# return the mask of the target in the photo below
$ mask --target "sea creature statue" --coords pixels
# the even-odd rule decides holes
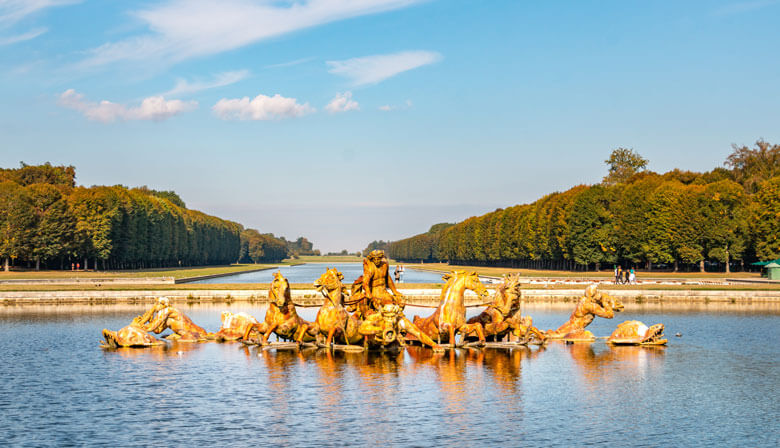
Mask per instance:
[[[526,344],[532,341],[543,342],[547,337],[533,325],[533,319],[529,316],[522,316],[520,308],[520,276],[516,274],[504,278],[502,283],[496,289],[492,302],[482,313],[469,319],[466,323],[471,324],[481,323],[484,329],[485,338],[492,337],[496,340],[503,340],[505,336],[511,332],[520,342]],[[476,339],[473,332],[467,335],[468,340]]]
[[[288,280],[279,272],[274,272],[274,278],[269,289],[269,306],[263,323],[256,322],[246,327],[243,336],[243,340],[250,341],[250,335],[254,332],[260,333],[262,337],[260,344],[268,344],[268,338],[273,332],[279,338],[293,340],[299,343],[314,341],[318,331],[311,323],[303,319],[298,315],[291,297],[291,292]]]
[[[227,311],[223,311],[221,315],[221,326],[217,333],[215,333],[214,338],[218,341],[234,341],[243,339],[248,327],[259,322],[254,317],[244,312],[234,313]]]
[[[664,324],[658,324],[648,327],[640,321],[633,320],[631,321],[626,321],[620,324],[607,340],[608,343],[616,345],[664,345],[668,342],[664,335]]]
[[[170,306],[169,300],[165,297],[161,297],[152,309],[153,319],[144,325],[144,330],[153,332],[159,334],[169,328],[174,332],[167,338],[186,342],[193,342],[214,339],[214,334],[208,332],[201,327],[193,323],[191,319],[175,307]]]
[[[597,316],[609,319],[613,318],[615,312],[619,312],[623,310],[624,306],[620,300],[605,293],[598,291],[598,284],[591,284],[586,288],[584,296],[581,297],[568,321],[556,330],[548,330],[546,333],[547,337],[553,339],[562,339],[572,341],[590,341],[595,340],[595,337],[590,331],[584,330],[594,319]]]
[[[146,347],[165,344],[144,330],[143,325],[153,315],[153,308],[150,308],[147,312],[133,319],[129,325],[117,331],[111,331],[103,328],[102,334],[105,340],[101,342],[101,346],[105,348],[132,347]]]
[[[465,293],[467,289],[476,292],[482,299],[487,299],[488,291],[480,281],[476,272],[454,271],[444,275],[442,279],[446,282],[442,290],[439,306],[433,314],[426,318],[414,317],[414,324],[419,328],[430,338],[442,342],[448,342],[451,346],[455,347],[455,335],[460,332],[464,337],[475,331],[480,344],[485,344],[485,337],[482,323],[467,323],[465,316]]]

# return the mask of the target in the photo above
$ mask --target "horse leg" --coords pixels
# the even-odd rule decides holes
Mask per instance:
[[[262,340],[261,345],[266,345],[268,344],[268,340],[273,331],[279,326],[277,322],[268,327],[264,335]],[[277,338],[278,340],[278,335]]]
[[[329,330],[328,335],[326,341],[326,345],[329,346],[331,345],[333,341],[333,337],[336,330],[336,326],[335,325]]]
[[[454,348],[456,346],[455,339],[455,329],[454,325],[450,324],[447,324],[448,327],[449,339],[450,346]]]

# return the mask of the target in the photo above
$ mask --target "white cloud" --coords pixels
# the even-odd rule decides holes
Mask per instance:
[[[398,110],[402,110],[412,108],[413,104],[411,100],[407,99],[404,104],[404,105],[401,106],[383,105],[378,108],[381,111],[390,112],[388,111]]]
[[[352,83],[357,86],[369,84],[375,84],[403,72],[440,61],[442,56],[436,52],[424,51],[406,51],[397,53],[354,58],[341,61],[327,61],[330,73],[350,78]]]
[[[38,28],[22,34],[13,36],[5,37],[0,37],[0,46],[8,45],[16,43],[33,39],[47,32],[47,28]]]
[[[352,93],[349,91],[342,93],[337,93],[335,97],[327,104],[325,108],[328,112],[333,113],[346,112],[352,110],[359,110],[359,105],[356,101],[352,100]]]
[[[308,103],[299,104],[295,98],[287,98],[277,94],[271,97],[260,94],[251,100],[247,97],[236,99],[220,99],[212,108],[213,112],[220,118],[224,120],[269,120],[300,117],[315,112],[315,109],[311,107]]]
[[[124,105],[104,100],[98,103],[86,101],[83,94],[78,93],[73,89],[69,89],[60,95],[59,102],[61,106],[81,112],[87,119],[107,123],[119,120],[148,120],[161,121],[183,112],[194,110],[197,106],[197,101],[186,102],[178,100],[166,100],[161,96],[157,96],[145,98],[138,107],[128,107]]]
[[[162,96],[174,96],[190,94],[209,89],[221,87],[236,83],[249,77],[249,70],[240,70],[220,73],[214,76],[213,80],[207,81],[195,81],[191,82],[180,78],[172,89],[162,94]]]
[[[103,45],[91,51],[91,56],[81,64],[88,66],[102,65],[122,61],[147,61],[151,59],[165,63],[173,63],[195,57],[219,53],[295,31],[353,17],[406,7],[425,0],[300,0],[296,1],[256,0],[169,0],[162,3],[152,3],[145,9],[133,13],[148,26],[150,33]]]
[[[37,12],[50,7],[65,5],[69,4],[80,3],[81,0],[0,0],[0,26],[9,26],[14,24]]]
[[[756,0],[754,1],[749,1],[733,3],[721,6],[712,12],[716,15],[731,15],[753,11],[776,5],[780,3],[780,0]]]

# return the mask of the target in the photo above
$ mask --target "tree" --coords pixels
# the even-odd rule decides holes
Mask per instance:
[[[762,183],[756,196],[756,200],[751,208],[752,233],[754,236],[756,257],[760,260],[772,260],[780,258],[780,176],[776,176],[769,180]]]
[[[30,238],[31,248],[30,254],[36,264],[36,270],[40,270],[40,262],[45,262],[53,258],[66,255],[73,237],[73,219],[68,213],[67,201],[59,189],[49,184],[32,184],[26,188],[29,197],[35,221],[35,227]]]
[[[609,168],[608,174],[602,181],[608,185],[625,182],[635,174],[645,169],[648,163],[648,161],[632,150],[620,147],[612,151],[610,157],[605,162]]]
[[[23,187],[13,182],[0,182],[0,255],[4,260],[4,270],[9,272],[9,259],[13,260],[29,253],[31,237],[34,230],[35,219],[32,210],[32,205],[29,196]]]
[[[726,165],[729,166],[734,174],[735,180],[743,186],[747,192],[754,193],[758,190],[758,186],[763,182],[773,177],[780,175],[780,145],[772,145],[762,140],[758,140],[755,144],[755,148],[751,149],[746,146],[739,147],[735,145],[732,145],[734,152],[727,157]]]

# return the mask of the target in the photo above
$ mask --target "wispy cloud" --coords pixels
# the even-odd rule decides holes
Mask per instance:
[[[230,85],[246,79],[250,74],[248,70],[241,70],[239,71],[232,71],[220,73],[214,76],[211,80],[203,81],[189,81],[185,79],[179,79],[172,89],[162,94],[162,96],[177,96],[190,94],[206,90]]]
[[[749,1],[733,3],[721,6],[712,12],[716,15],[731,15],[743,13],[762,9],[771,6],[780,4],[780,0],[757,0],[753,1]]]
[[[413,105],[412,101],[408,99],[407,99],[404,104],[399,106],[395,105],[383,105],[378,108],[381,111],[387,112],[395,110],[401,110],[410,109]]]
[[[14,24],[41,10],[51,7],[72,4],[81,2],[81,0],[0,0],[0,26],[9,26]]]
[[[261,121],[300,117],[315,112],[315,109],[311,107],[308,103],[301,104],[297,102],[297,99],[284,97],[278,94],[271,97],[261,94],[252,99],[245,97],[238,99],[220,99],[212,108],[213,112],[220,118],[224,120],[254,120]]]
[[[90,120],[106,123],[128,120],[146,120],[161,121],[184,112],[195,109],[197,105],[196,101],[187,102],[176,100],[166,100],[161,96],[157,96],[145,98],[138,107],[129,107],[125,105],[104,100],[98,103],[85,100],[83,94],[78,93],[72,88],[59,95],[59,104],[64,107],[78,111]]]
[[[352,99],[352,93],[348,91],[343,93],[338,93],[324,108],[330,113],[336,113],[345,112],[353,110],[359,110],[359,104]]]
[[[263,68],[269,69],[276,68],[281,68],[299,65],[313,60],[313,57],[309,57],[307,58],[303,58],[281,63],[267,65]]]
[[[327,65],[330,67],[329,72],[336,75],[343,76],[350,79],[353,85],[357,86],[377,83],[404,72],[437,62],[442,58],[439,53],[427,51],[407,51],[396,53],[370,56],[337,61],[326,61]]]
[[[80,3],[81,0],[0,0],[0,28],[6,32],[15,25],[32,15],[47,8],[69,4]],[[33,39],[47,32],[47,28],[39,27],[23,33],[9,36],[0,36],[0,46],[9,45]]]
[[[47,28],[38,28],[25,33],[13,36],[4,37],[0,37],[0,46],[8,45],[29,40],[33,39],[47,32]]]
[[[297,1],[251,0],[170,0],[160,3],[132,13],[149,27],[149,33],[106,44],[94,49],[82,65],[93,66],[108,64],[121,61],[156,60],[160,62],[173,63],[191,58],[213,54],[237,48],[263,40],[299,30],[353,17],[396,9],[419,3],[424,0],[301,0]]]

